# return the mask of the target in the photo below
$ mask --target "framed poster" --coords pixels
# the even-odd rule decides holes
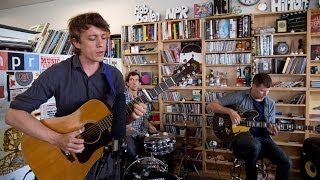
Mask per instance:
[[[281,33],[287,32],[287,20],[283,19],[278,19],[276,22],[276,32]]]

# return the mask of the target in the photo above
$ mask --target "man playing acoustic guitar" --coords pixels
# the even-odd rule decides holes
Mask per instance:
[[[250,128],[248,132],[242,132],[234,137],[231,144],[231,148],[235,157],[245,160],[246,180],[257,180],[257,172],[256,163],[258,158],[266,157],[274,164],[277,166],[275,180],[287,180],[289,176],[292,163],[287,154],[271,139],[270,135],[277,135],[281,128],[275,124],[271,125],[267,128]],[[272,82],[272,78],[267,74],[262,73],[254,75],[251,88],[247,90],[241,91],[231,94],[225,96],[208,104],[207,108],[216,113],[226,114],[230,116],[232,124],[239,125],[241,118],[238,112],[230,108],[224,107],[228,105],[233,105],[239,108],[243,112],[250,110],[256,110],[259,114],[255,119],[255,121],[271,123],[275,123],[275,102],[268,95]]]
[[[109,25],[99,13],[84,13],[70,19],[68,23],[70,39],[74,48],[74,55],[66,60],[52,66],[42,73],[29,89],[15,98],[11,103],[5,117],[6,123],[16,128],[32,138],[37,139],[40,144],[50,147],[43,152],[36,153],[37,150],[42,148],[40,145],[32,150],[33,157],[42,155],[43,159],[38,159],[38,161],[48,161],[36,166],[31,166],[31,162],[28,163],[39,179],[121,179],[115,177],[112,169],[113,165],[111,156],[107,155],[103,162],[99,162],[102,158],[96,162],[92,169],[91,166],[95,161],[90,164],[89,169],[85,169],[85,163],[75,157],[84,152],[91,153],[90,156],[83,156],[83,161],[86,161],[88,157],[93,158],[96,154],[97,150],[86,152],[92,144],[97,143],[93,138],[91,143],[85,143],[85,138],[90,139],[91,135],[97,136],[97,140],[102,140],[104,134],[100,135],[100,130],[106,128],[111,130],[109,139],[123,139],[125,135],[126,108],[124,91],[125,89],[122,73],[112,66],[103,64],[108,36],[110,35]],[[62,130],[59,132],[53,130],[36,119],[30,113],[52,97],[55,97],[57,110],[55,116],[60,118],[45,121],[53,127],[58,127],[50,121],[61,122],[64,118],[70,118],[62,123],[58,129],[69,128],[73,131],[69,131]],[[110,118],[103,119],[102,123],[96,123],[96,125],[88,128],[70,122],[79,117],[86,117],[90,122],[89,114],[81,110],[89,110],[94,117],[99,115],[101,111],[108,108],[113,114]],[[135,103],[133,112],[126,118],[133,119],[141,117],[146,111],[146,105],[142,103]],[[99,100],[107,108],[99,109],[96,105],[92,107],[86,107],[79,111],[79,108],[87,102],[92,102],[93,99]],[[48,156],[52,156],[54,153],[58,153],[56,157],[45,160]],[[63,163],[59,164],[54,164],[60,159]],[[101,145],[99,151],[103,152],[103,146]],[[43,167],[44,173],[38,171]],[[99,167],[104,166],[105,171]],[[65,172],[56,172],[60,170]]]

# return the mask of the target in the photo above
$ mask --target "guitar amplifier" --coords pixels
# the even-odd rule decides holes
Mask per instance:
[[[307,138],[304,142],[302,151],[301,156],[301,169],[300,174],[301,172],[302,179],[311,180],[316,180],[320,179],[320,138],[317,138],[313,137],[311,138]]]

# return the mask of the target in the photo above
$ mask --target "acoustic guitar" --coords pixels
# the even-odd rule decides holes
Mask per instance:
[[[22,150],[26,161],[38,179],[42,180],[59,179],[83,180],[92,166],[103,154],[104,146],[110,143],[111,139],[110,135],[113,116],[109,109],[101,101],[93,99],[85,103],[77,110],[71,114],[63,117],[59,117],[43,120],[40,121],[50,129],[60,133],[67,133],[75,131],[85,127],[85,131],[80,134],[80,138],[84,139],[85,143],[85,150],[81,153],[75,153],[66,154],[59,148],[49,143],[24,134],[22,140]],[[176,70],[175,70],[174,75],[158,85],[154,88],[148,91],[144,91],[145,93],[137,98],[127,106],[126,113],[128,114],[133,111],[132,104],[139,102],[147,103],[156,98],[161,93],[169,89],[169,87],[174,86],[176,83],[184,80],[200,71],[200,64],[192,58],[185,64]]]
[[[266,128],[273,124],[272,123],[262,122],[255,121],[255,118],[259,116],[259,113],[255,110],[248,110],[244,112],[241,112],[237,107],[233,106],[225,106],[236,111],[237,111],[240,116],[242,120],[241,120],[239,125],[232,124],[232,122],[229,115],[225,114],[216,113],[214,114],[212,124],[215,135],[222,141],[228,143],[230,143],[233,137],[238,134],[242,132],[248,132],[251,127],[262,128]],[[291,131],[298,130],[303,131],[308,130],[320,132],[320,125],[314,126],[300,125],[296,124],[286,123],[275,123],[280,126],[280,131]]]

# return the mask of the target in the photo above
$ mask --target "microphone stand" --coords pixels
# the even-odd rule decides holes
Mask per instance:
[[[182,113],[184,121],[184,125],[182,126],[186,129],[185,130],[183,141],[184,151],[184,155],[181,160],[179,167],[179,173],[180,177],[184,180],[187,179],[188,174],[189,172],[189,168],[190,164],[192,165],[198,177],[201,179],[199,172],[192,159],[188,154],[187,143],[188,142],[187,135],[187,117],[186,113]]]

